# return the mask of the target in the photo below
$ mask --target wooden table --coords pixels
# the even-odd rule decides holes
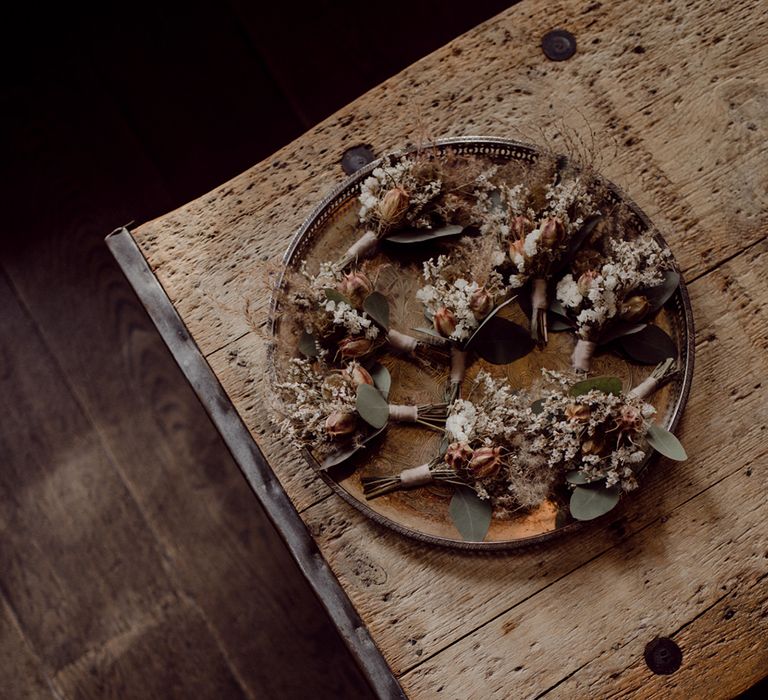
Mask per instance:
[[[226,420],[223,431],[237,457],[255,460],[228,400],[249,429],[352,604],[351,608],[309,543],[299,555],[327,593],[352,645],[368,645],[365,629],[355,630],[355,609],[407,694],[413,697],[477,698],[558,697],[731,697],[768,673],[768,434],[768,275],[768,149],[768,38],[766,2],[694,0],[650,3],[525,0],[390,79],[267,159],[211,193],[131,233],[187,328],[191,341],[165,308],[160,288],[131,253],[133,242],[121,233],[110,243],[204,402]],[[564,149],[564,139],[579,136],[597,155],[601,172],[624,188],[664,231],[689,284],[697,328],[695,385],[679,432],[691,458],[683,464],[660,461],[641,490],[612,514],[574,536],[506,555],[476,556],[418,544],[374,525],[339,499],[271,429],[264,409],[267,388],[263,375],[269,270],[275,269],[295,230],[313,207],[342,177],[339,160],[346,147],[368,142],[377,154],[421,138],[471,134],[517,137]],[[672,638],[683,651],[682,667],[672,675],[654,675],[643,660],[645,645],[657,636]],[[576,56],[564,62],[547,61],[540,47],[541,36],[556,26],[570,30],[579,41]],[[280,498],[280,489],[252,467],[248,476],[261,498]],[[365,662],[385,694],[397,692],[373,653]],[[196,342],[216,377],[194,358]],[[303,536],[295,522],[288,525],[288,538]]]

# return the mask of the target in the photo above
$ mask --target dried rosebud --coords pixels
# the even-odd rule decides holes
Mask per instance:
[[[588,270],[579,277],[577,281],[577,285],[579,292],[582,296],[587,296],[594,283],[598,276],[597,272],[593,270]]]
[[[498,471],[501,465],[501,448],[497,447],[482,447],[474,451],[472,458],[469,463],[468,467],[473,476],[477,479],[482,479],[494,476]]]
[[[510,222],[510,235],[517,240],[523,241],[527,235],[529,233],[534,229],[534,225],[531,220],[524,216],[515,216]]]
[[[387,191],[379,203],[378,208],[379,218],[384,225],[392,226],[400,222],[407,210],[409,203],[409,195],[403,188],[398,186]]]
[[[621,410],[617,425],[618,429],[623,432],[637,432],[643,427],[643,417],[641,411],[634,406],[626,405]]]
[[[325,425],[325,430],[328,435],[334,438],[346,436],[352,434],[356,428],[356,417],[355,413],[349,412],[335,411],[326,418]]]
[[[355,358],[362,356],[369,352],[373,346],[373,342],[369,339],[361,337],[346,337],[339,342],[339,350],[342,356],[342,357]]]
[[[596,435],[591,438],[589,438],[582,443],[581,448],[582,454],[587,455],[595,455],[600,456],[606,454],[608,447],[604,437]]]
[[[444,457],[444,461],[456,471],[465,468],[469,463],[473,455],[473,451],[465,442],[454,442],[449,445]]]
[[[545,248],[553,248],[561,242],[564,236],[565,230],[562,221],[555,217],[549,217],[542,222],[540,229],[540,236],[539,241],[541,246]]]
[[[445,307],[440,307],[435,313],[433,320],[433,324],[436,331],[441,335],[445,337],[450,337],[452,333],[456,330],[456,318],[452,311],[451,311]]]
[[[620,317],[626,321],[636,321],[644,317],[650,309],[650,305],[646,297],[641,295],[637,295],[628,298],[620,304],[619,311]]]
[[[347,273],[337,287],[337,290],[351,300],[356,307],[360,307],[363,301],[373,290],[373,285],[368,277],[360,271]]]
[[[357,362],[352,362],[347,367],[346,371],[354,386],[357,386],[363,384],[373,385],[374,382],[369,372]]]
[[[524,250],[524,239],[510,239],[508,247],[510,259],[514,262],[518,256],[526,258]]]
[[[582,274],[589,270],[599,270],[602,266],[603,262],[603,258],[601,254],[595,250],[590,248],[582,248],[576,254],[573,265],[573,269],[576,274]]]
[[[481,319],[488,315],[493,308],[494,302],[492,295],[483,287],[482,287],[471,293],[468,304],[476,319]]]
[[[568,420],[575,423],[585,423],[589,421],[591,414],[589,407],[585,405],[573,403],[566,406],[565,413]]]

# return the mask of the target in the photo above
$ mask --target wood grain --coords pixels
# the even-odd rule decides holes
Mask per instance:
[[[658,634],[681,635],[687,650],[680,682],[655,679],[647,692],[689,697],[698,667],[712,650],[713,612],[728,594],[744,600],[749,621],[729,638],[721,672],[700,676],[721,694],[734,694],[768,672],[763,652],[753,647],[747,631],[760,629],[758,583],[768,570],[762,465],[765,461],[768,286],[760,273],[767,266],[768,182],[763,145],[768,128],[768,57],[766,19],[753,2],[737,2],[717,8],[705,0],[643,6],[631,3],[591,3],[574,1],[543,4],[524,2],[446,46],[364,96],[276,154],[210,194],[137,230],[137,241],[297,506],[386,656],[414,697],[490,697],[589,696],[593,687],[612,697],[644,692],[651,674],[639,660],[645,643]],[[368,141],[380,152],[423,134],[439,136],[476,133],[546,139],[555,149],[578,137],[587,142],[601,172],[624,188],[660,226],[689,281],[698,331],[696,379],[680,433],[691,457],[683,466],[661,462],[640,491],[607,521],[590,525],[576,538],[508,556],[474,557],[418,546],[372,525],[337,499],[270,432],[263,408],[269,395],[263,383],[263,327],[267,299],[265,275],[311,207],[332,187],[337,159],[347,145]],[[538,38],[554,25],[574,31],[580,48],[573,60],[554,65],[541,57]]]

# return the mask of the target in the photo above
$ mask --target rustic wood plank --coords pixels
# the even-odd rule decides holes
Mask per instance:
[[[253,697],[243,690],[210,632],[202,615],[191,605],[181,602],[169,601],[157,610],[149,611],[133,628],[110,640],[104,645],[88,653],[58,672],[56,681],[66,697],[88,700],[101,700],[105,698],[120,700],[153,700],[197,698],[201,700],[218,700],[222,698],[244,700]]]
[[[251,330],[244,309],[247,300],[259,324],[264,313],[264,261],[277,261],[303,218],[341,176],[337,161],[346,146],[369,141],[379,153],[425,133],[437,136],[479,133],[540,139],[543,132],[554,148],[563,147],[564,133],[594,140],[595,157],[604,173],[619,184],[662,225],[686,274],[696,276],[759,238],[766,223],[765,168],[756,168],[753,151],[766,137],[759,115],[764,115],[768,58],[766,20],[751,1],[743,0],[715,10],[707,0],[643,6],[627,2],[598,4],[574,0],[547,4],[521,3],[449,44],[373,90],[274,155],[206,196],[138,229],[135,236],[206,355]],[[573,60],[557,64],[545,60],[539,47],[540,36],[558,23],[578,36],[580,50]],[[693,126],[680,116],[696,115]],[[706,135],[699,137],[698,125],[706,125]]]
[[[585,666],[548,694],[547,698],[599,697],[608,699],[642,697],[652,700],[696,697],[706,688],[708,698],[727,700],[752,687],[755,680],[763,677],[768,669],[768,650],[763,642],[768,636],[768,591],[765,574],[749,572],[726,591],[709,607],[691,622],[669,636],[679,645],[683,653],[683,665],[672,676],[652,675],[644,661],[642,643],[631,644],[611,652],[608,660],[600,657]]]
[[[11,698],[18,700],[40,700],[57,698],[49,683],[47,675],[40,661],[29,646],[13,614],[4,598],[0,598],[0,688]]]
[[[0,444],[0,549],[0,579],[5,595],[31,645],[49,669],[58,669],[100,644],[132,627],[133,620],[174,592],[155,541],[91,423],[71,393],[53,355],[40,338],[31,321],[20,306],[4,275],[0,275],[0,316],[4,333],[0,341],[0,407],[3,416]],[[56,405],[49,404],[48,396],[57,396]]]

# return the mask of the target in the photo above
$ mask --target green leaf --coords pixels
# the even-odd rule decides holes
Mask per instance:
[[[360,384],[357,388],[357,393],[356,408],[358,413],[365,422],[377,429],[381,428],[387,423],[389,416],[389,409],[388,402],[376,387],[366,384]]]
[[[450,503],[449,512],[451,519],[464,540],[472,542],[482,542],[490,526],[492,513],[492,509],[489,501],[480,499],[474,490],[468,487],[457,486]]]
[[[390,373],[386,367],[376,362],[369,370],[369,371],[376,387],[386,399],[388,396],[392,382]]]
[[[358,444],[350,447],[341,449],[326,456],[320,466],[320,470],[325,470],[342,463],[349,459],[360,450],[364,448],[366,444],[382,433],[385,429],[384,426],[364,439]]]
[[[337,303],[344,303],[351,307],[354,307],[350,299],[335,289],[331,288],[326,288],[324,291],[325,295],[328,300],[333,301]]]
[[[582,471],[578,470],[574,470],[567,472],[565,478],[568,483],[576,485],[581,485],[595,483],[603,480],[599,478],[597,479],[591,479],[586,476]]]
[[[319,353],[315,337],[310,332],[309,334],[305,329],[301,334],[298,341],[298,348],[301,353],[307,357],[316,357]]]
[[[538,415],[544,410],[544,406],[545,400],[543,399],[538,399],[531,404],[531,409],[533,413]]]
[[[587,393],[593,390],[597,390],[607,394],[611,394],[620,395],[622,388],[622,383],[620,379],[616,377],[597,377],[588,379],[575,383],[571,388],[569,392],[571,396],[579,396]]]
[[[464,227],[456,225],[449,225],[436,229],[413,229],[401,230],[391,235],[386,236],[384,240],[393,243],[404,244],[417,243],[439,238],[459,235],[464,231]]]
[[[646,437],[648,442],[654,449],[667,458],[677,461],[683,461],[687,459],[687,454],[684,448],[675,435],[668,431],[664,428],[656,424],[651,424]]]
[[[645,329],[648,325],[644,323],[632,323],[623,321],[619,321],[611,324],[602,331],[599,338],[599,345],[603,345],[618,338],[636,333]]]
[[[390,313],[388,300],[382,293],[374,291],[363,300],[363,310],[380,326],[385,330],[389,330]]]
[[[491,364],[500,365],[508,364],[530,353],[535,348],[535,343],[526,329],[506,319],[495,316],[484,325],[481,332],[474,334],[471,339],[471,347],[465,344],[465,349],[470,349],[476,353],[483,359]]]
[[[626,356],[638,363],[654,365],[668,358],[677,356],[677,350],[674,342],[667,333],[657,326],[649,325],[642,330],[620,338],[616,339],[616,343]]]
[[[650,304],[649,316],[657,312],[668,300],[672,296],[679,285],[680,281],[680,274],[675,270],[666,270],[664,282],[657,286],[646,290],[642,293],[648,300]]]
[[[576,486],[571,496],[570,503],[570,512],[574,519],[582,521],[592,520],[605,514],[615,507],[620,499],[620,491],[618,487],[594,487]]]

